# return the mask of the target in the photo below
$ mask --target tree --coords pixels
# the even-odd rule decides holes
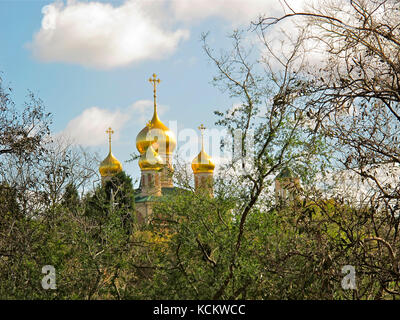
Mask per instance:
[[[297,75],[304,66],[296,63],[301,55],[300,49],[301,38],[293,47],[291,52],[278,59],[271,51],[260,58],[259,53],[247,48],[243,43],[244,32],[235,31],[232,36],[233,50],[217,57],[207,43],[207,34],[203,38],[205,52],[217,68],[218,73],[213,82],[222,89],[228,91],[231,97],[240,100],[239,105],[224,112],[215,112],[220,119],[217,124],[226,127],[234,136],[236,131],[241,134],[241,142],[235,151],[239,153],[239,163],[232,163],[225,169],[235,173],[224,177],[237,188],[235,194],[242,202],[234,211],[234,216],[238,223],[235,229],[234,247],[224,278],[219,287],[214,293],[213,298],[218,299],[229,296],[226,291],[231,282],[236,282],[240,274],[241,267],[239,261],[243,256],[242,247],[248,232],[247,228],[248,220],[259,210],[260,206],[268,208],[273,200],[268,189],[272,184],[274,177],[285,167],[292,167],[307,183],[306,177],[311,181],[318,168],[324,167],[324,157],[329,150],[325,150],[324,137],[317,134],[309,134],[310,130],[306,125],[305,118],[301,115],[304,108],[302,103],[309,94],[306,83]],[[254,138],[254,144],[250,147],[246,143],[251,134]],[[282,64],[282,69],[275,72],[274,63]]]
[[[356,215],[363,227],[364,237],[349,241],[361,251],[352,261],[365,276],[362,290],[369,292],[367,286],[378,287],[377,291],[367,298],[378,298],[383,297],[382,291],[394,298],[399,296],[398,241],[399,192],[398,183],[399,149],[397,138],[399,134],[399,63],[400,15],[397,2],[389,0],[377,1],[354,0],[349,2],[341,1],[328,1],[298,13],[288,7],[289,13],[277,18],[262,17],[254,26],[266,40],[272,26],[286,19],[303,18],[302,33],[308,36],[304,41],[315,41],[321,54],[319,63],[310,67],[302,76],[309,82],[310,95],[306,103],[308,116],[312,119],[316,130],[327,136],[330,143],[335,150],[333,154],[339,168],[354,172],[370,184],[369,193],[361,197],[363,201],[352,199],[358,210]],[[352,231],[354,220],[343,217],[341,227],[348,232]],[[368,214],[363,216],[366,207]],[[364,296],[358,292],[357,297]]]
[[[109,185],[101,186],[93,193],[80,198],[77,189],[71,184],[67,185],[61,200],[51,207],[43,207],[40,215],[26,215],[16,210],[18,206],[12,210],[7,207],[0,217],[0,297],[11,299],[119,299],[140,295],[135,289],[142,276],[135,265],[146,253],[141,250],[144,240],[133,220],[133,189],[130,178],[123,172],[109,181]],[[40,281],[44,275],[40,272],[45,265],[55,266],[57,290],[45,290],[41,288]],[[1,204],[14,204],[12,188],[0,188],[0,198],[9,201]],[[112,189],[114,196],[106,193]],[[111,203],[112,198],[120,203]]]
[[[75,185],[71,183],[66,186],[64,194],[62,198],[62,200],[61,205],[68,208],[72,210],[80,205],[79,204],[80,200],[78,191]]]
[[[28,102],[26,102],[22,112],[17,110],[11,96],[11,88],[6,89],[0,76],[0,156],[8,154],[18,156],[24,161],[30,161],[41,155],[44,150],[44,145],[47,141],[50,133],[49,126],[51,123],[51,114],[45,112],[42,101],[35,96],[31,91],[28,95]]]
[[[364,178],[373,182],[380,195],[388,199],[399,199],[398,188],[392,184],[385,182],[386,178],[385,174],[379,174],[379,169],[395,177],[397,174],[396,169],[399,163],[399,150],[397,140],[399,132],[399,103],[400,99],[399,74],[400,67],[398,58],[400,31],[400,14],[395,1],[388,0],[380,1],[364,1],[358,0],[347,2],[336,0],[325,2],[304,12],[293,12],[278,18],[261,18],[256,25],[265,38],[270,27],[282,20],[295,17],[306,17],[305,24],[308,31],[308,39],[317,42],[322,55],[322,59],[314,72],[309,70],[305,76],[309,81],[311,95],[307,103],[310,115],[318,126],[332,139],[332,145],[338,146],[337,158],[345,168],[355,171]]]

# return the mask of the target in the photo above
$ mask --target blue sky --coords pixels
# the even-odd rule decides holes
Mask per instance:
[[[136,152],[135,141],[137,133],[145,126],[145,119],[150,119],[152,112],[152,88],[147,79],[155,72],[163,82],[157,87],[162,122],[176,121],[178,131],[185,128],[196,129],[201,122],[208,128],[215,128],[213,110],[226,110],[239,101],[233,101],[210,84],[216,70],[201,48],[200,36],[202,32],[210,31],[210,45],[216,49],[229,49],[229,41],[225,37],[236,27],[245,26],[260,13],[276,14],[279,0],[236,0],[224,1],[212,0],[62,1],[0,1],[0,68],[4,82],[14,89],[14,100],[21,106],[29,88],[42,99],[46,107],[54,116],[53,132],[72,135],[76,142],[97,151],[105,158],[107,151],[107,139],[105,131],[110,124],[115,130],[113,152],[122,163],[126,172],[134,177],[140,175],[137,163],[125,163],[131,153]],[[178,140],[178,144],[186,142]]]

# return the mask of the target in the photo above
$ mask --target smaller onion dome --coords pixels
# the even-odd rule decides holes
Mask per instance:
[[[215,166],[213,162],[211,157],[202,149],[198,155],[193,159],[191,166],[194,173],[213,173]]]
[[[294,178],[295,176],[293,172],[293,170],[292,170],[288,167],[284,167],[281,172],[277,175],[276,179],[277,179]]]
[[[109,153],[107,157],[101,162],[99,169],[99,171],[102,177],[112,176],[122,171],[122,166],[120,162],[113,156],[111,149],[111,136],[114,132],[110,126],[106,132],[109,136]]]
[[[110,152],[106,158],[101,162],[99,169],[99,171],[102,177],[111,176],[112,176],[122,171],[122,166],[120,162],[115,158],[111,152]]]
[[[215,166],[213,162],[211,157],[204,151],[204,145],[203,130],[205,130],[205,128],[202,124],[199,128],[201,132],[202,138],[202,147],[200,152],[193,160],[191,166],[194,173],[194,174],[199,173],[213,173]]]

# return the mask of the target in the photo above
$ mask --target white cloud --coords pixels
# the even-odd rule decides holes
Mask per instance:
[[[69,122],[66,127],[59,135],[68,137],[75,143],[85,146],[95,146],[104,144],[107,141],[105,132],[107,128],[111,126],[115,132],[114,140],[118,140],[120,131],[130,118],[130,114],[119,110],[115,111],[111,111],[94,107],[86,109],[78,116],[70,121]]]
[[[40,60],[48,62],[68,62],[101,69],[105,69],[127,65],[139,61],[153,59],[160,59],[175,51],[180,41],[188,38],[189,30],[178,29],[174,31],[168,31],[166,27],[161,25],[156,18],[157,14],[153,16],[139,2],[129,0],[120,6],[114,7],[111,3],[68,1],[66,5],[62,2],[58,1],[44,7],[42,11],[43,16],[41,29],[34,35],[33,40],[28,46],[32,51],[34,56]]]
[[[134,103],[128,108],[127,112],[136,114],[135,115],[135,120],[138,124],[142,124],[144,125],[150,120],[151,120],[153,114],[154,102],[150,100],[139,100]],[[168,107],[164,105],[160,104],[157,103],[157,113],[160,115],[164,114],[165,111],[168,110]]]
[[[94,106],[86,109],[79,115],[70,121],[68,123],[63,131],[58,134],[58,136],[63,136],[70,139],[75,143],[85,146],[96,146],[103,145],[107,142],[105,132],[107,128],[111,126],[115,133],[113,136],[113,141],[118,141],[122,130],[126,128],[130,124],[135,123],[144,127],[147,122],[151,119],[153,112],[153,101],[149,100],[139,100],[128,107],[114,111],[104,109]],[[158,114],[161,115],[169,108],[167,106],[158,104]]]
[[[220,18],[230,22],[235,26],[243,24],[247,25],[261,14],[268,16],[278,16],[284,11],[280,0],[167,0],[147,1],[127,0],[118,6],[108,3],[93,1],[87,2],[75,0],[67,0],[66,4],[62,0],[58,0],[42,8],[43,17],[41,29],[34,34],[32,42],[28,44],[35,58],[45,62],[63,62],[72,63],[94,68],[105,69],[119,67],[146,60],[155,60],[164,58],[173,53],[178,47],[179,43],[189,37],[189,27],[210,17]],[[305,0],[291,0],[290,3],[298,8]],[[185,28],[177,27],[184,22]]]
[[[252,21],[256,21],[260,15],[267,17],[280,17],[284,12],[289,13],[291,9],[298,11],[302,11],[305,6],[311,6],[319,0],[288,0],[284,1],[280,0],[170,0],[170,6],[176,20],[192,23],[206,19],[210,17],[216,17],[229,21],[234,25],[247,25]],[[290,9],[286,6],[289,5]]]
[[[171,0],[171,6],[176,19],[188,22],[203,20],[209,17],[219,17],[229,21],[235,24],[249,23],[253,18],[253,20],[257,18],[259,14],[273,15],[282,12],[282,7],[278,0],[269,1],[265,0],[184,0]]]

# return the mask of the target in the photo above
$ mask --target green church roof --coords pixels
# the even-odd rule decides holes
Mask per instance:
[[[156,201],[156,200],[160,198],[157,196],[141,196],[140,197],[141,189],[139,188],[135,190],[135,203],[139,203]],[[163,196],[167,196],[176,194],[179,192],[187,192],[188,190],[176,187],[164,187],[161,189],[162,195]]]
[[[284,168],[283,168],[281,172],[280,172],[276,178],[278,179],[287,178],[294,178],[295,176],[293,172],[290,168],[286,167]]]

